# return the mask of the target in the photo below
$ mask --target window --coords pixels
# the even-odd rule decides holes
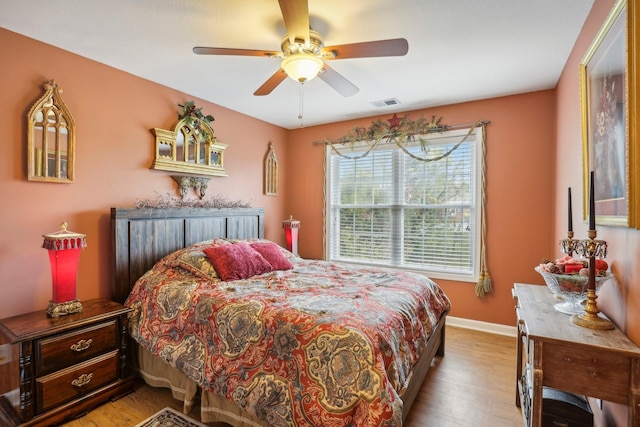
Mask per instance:
[[[433,159],[451,153],[439,160],[426,162],[415,159],[394,144],[381,144],[363,157],[369,145],[363,144],[358,148],[341,150],[343,157],[327,147],[327,258],[331,260],[396,267],[424,272],[431,277],[476,282],[479,268],[480,212],[482,130],[479,126],[470,133],[466,130],[447,131],[441,134],[430,134],[424,139],[429,141],[423,150],[419,142],[403,145],[406,151],[418,157]]]

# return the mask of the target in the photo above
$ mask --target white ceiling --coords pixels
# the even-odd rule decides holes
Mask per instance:
[[[194,55],[192,46],[205,46],[271,50],[278,51],[285,31],[278,2],[272,0],[0,0],[0,27],[10,30],[225,107],[288,129],[344,120],[554,88],[594,0],[309,0],[311,27],[323,35],[325,46],[401,37],[408,39],[409,53],[402,57],[344,59],[331,61],[329,65],[361,89],[355,96],[344,98],[321,80],[316,78],[304,85],[303,120],[298,119],[300,108],[300,84],[288,78],[269,95],[257,98],[252,93],[279,68],[279,60],[274,58]],[[379,108],[371,102],[397,97],[401,104]]]

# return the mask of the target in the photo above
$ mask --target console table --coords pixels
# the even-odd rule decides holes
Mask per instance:
[[[516,305],[518,335],[516,372],[516,405],[521,408],[526,427],[540,427],[542,422],[543,386],[622,404],[629,406],[629,426],[640,426],[640,348],[626,337],[619,329],[609,330],[593,330],[573,324],[569,316],[553,309],[556,298],[546,286],[515,283],[512,292]]]

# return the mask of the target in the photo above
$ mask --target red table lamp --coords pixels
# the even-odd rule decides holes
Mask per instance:
[[[286,239],[287,243],[287,249],[295,255],[298,256],[298,230],[300,227],[300,221],[294,220],[292,214],[288,220],[283,221],[283,227],[285,230]]]
[[[61,230],[54,233],[43,235],[44,239],[42,247],[48,250],[51,267],[52,277],[52,298],[47,309],[48,316],[54,317],[82,311],[82,304],[76,297],[76,290],[77,270],[80,254],[80,249],[86,247],[85,235],[68,231],[66,222],[61,225]]]

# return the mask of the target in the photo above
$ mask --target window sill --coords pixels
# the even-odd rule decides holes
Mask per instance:
[[[478,283],[478,274],[473,275],[459,274],[436,271],[421,270],[404,267],[382,265],[378,264],[343,260],[331,260],[331,262],[337,262],[346,264],[373,267],[387,268],[407,272],[419,274],[434,280],[438,279],[451,281],[475,283]]]

